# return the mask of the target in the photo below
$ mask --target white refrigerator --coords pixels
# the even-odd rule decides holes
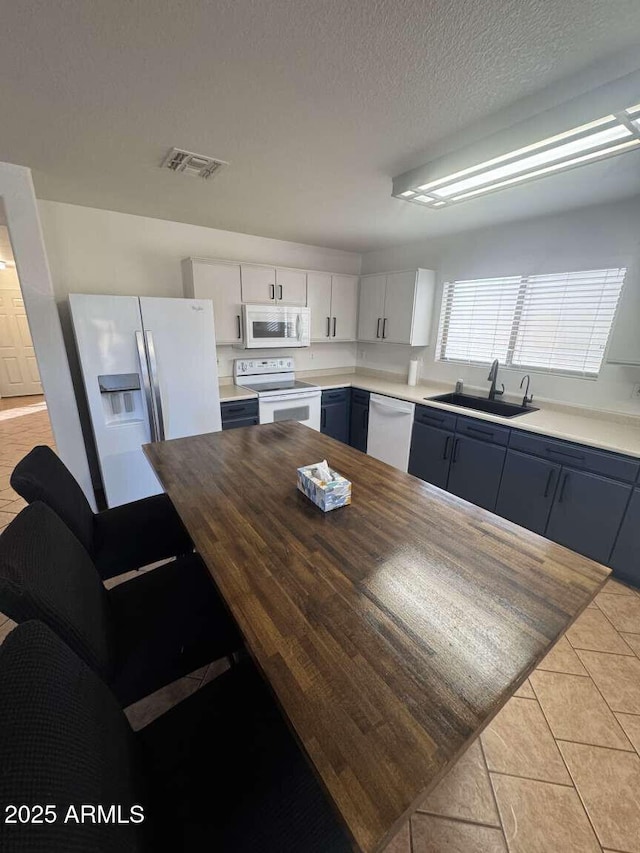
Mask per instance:
[[[162,492],[161,487],[141,448],[144,443],[218,431],[221,427],[213,306],[211,300],[77,294],[69,294],[73,326],[107,504],[111,507]]]

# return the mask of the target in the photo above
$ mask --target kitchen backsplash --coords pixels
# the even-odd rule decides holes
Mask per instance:
[[[261,358],[283,356],[294,357],[296,371],[323,370],[338,368],[354,369],[356,362],[357,343],[316,343],[307,348],[264,349],[237,349],[231,346],[221,346],[217,347],[218,368],[220,379],[231,377],[233,372],[233,361],[238,358]]]

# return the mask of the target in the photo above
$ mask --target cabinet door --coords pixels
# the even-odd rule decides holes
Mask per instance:
[[[609,564],[617,577],[640,588],[640,488],[635,488],[633,493],[624,518]]]
[[[346,444],[349,444],[349,408],[346,400],[338,403],[323,405],[321,411],[321,432]]]
[[[446,489],[454,437],[453,433],[442,429],[420,423],[414,421],[408,472],[419,478]]]
[[[496,503],[503,465],[507,448],[463,436],[456,435],[454,442],[448,484],[449,491],[483,508],[493,511]]]
[[[213,303],[216,344],[235,344],[242,339],[241,322],[241,286],[240,265],[213,263],[201,263],[193,262],[193,294],[194,298],[210,299]]]
[[[528,529],[540,534],[544,533],[558,483],[561,466],[517,451],[508,450],[496,505],[496,513]]]
[[[263,304],[271,302],[275,302],[276,286],[276,272],[274,268],[262,266],[241,264],[241,281],[242,301],[245,303],[252,303]]]
[[[307,273],[303,271],[288,269],[276,269],[276,274],[275,278],[276,286],[276,300],[284,304],[306,306],[307,302]]]
[[[386,341],[403,344],[410,344],[413,318],[416,278],[416,272],[409,271],[391,274],[387,276],[383,329],[383,337]]]
[[[632,487],[598,475],[563,468],[546,532],[547,537],[601,563],[608,562],[627,504]]]
[[[307,277],[307,289],[308,305],[310,309],[311,341],[328,341],[331,333],[331,304],[332,278],[330,274],[318,272],[308,272]]]
[[[353,447],[366,454],[367,447],[368,427],[368,413],[369,407],[367,403],[352,402],[351,409],[349,444]]]
[[[384,318],[384,312],[386,281],[386,274],[362,277],[360,281],[358,327],[358,341],[374,341],[381,340],[382,328],[382,322]]]
[[[337,341],[351,341],[356,340],[357,330],[358,284],[358,276],[338,275],[332,275],[331,306],[331,339]]]

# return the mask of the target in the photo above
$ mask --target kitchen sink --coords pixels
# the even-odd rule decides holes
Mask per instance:
[[[479,397],[462,393],[453,392],[425,398],[423,399],[446,403],[474,410],[488,413],[508,418],[512,418],[532,412],[538,411],[536,407],[525,406],[504,402],[500,400],[491,400],[485,397]]]

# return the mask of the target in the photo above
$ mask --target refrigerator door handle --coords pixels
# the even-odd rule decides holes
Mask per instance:
[[[142,385],[144,392],[149,419],[150,437],[152,442],[157,441],[157,429],[155,419],[151,385],[143,335],[141,331],[136,331],[135,335],[142,379]]]
[[[152,333],[151,331],[144,331],[149,359],[149,368],[152,390],[154,399],[158,430],[158,440],[165,441],[165,433],[164,420],[159,382],[156,356]]]

